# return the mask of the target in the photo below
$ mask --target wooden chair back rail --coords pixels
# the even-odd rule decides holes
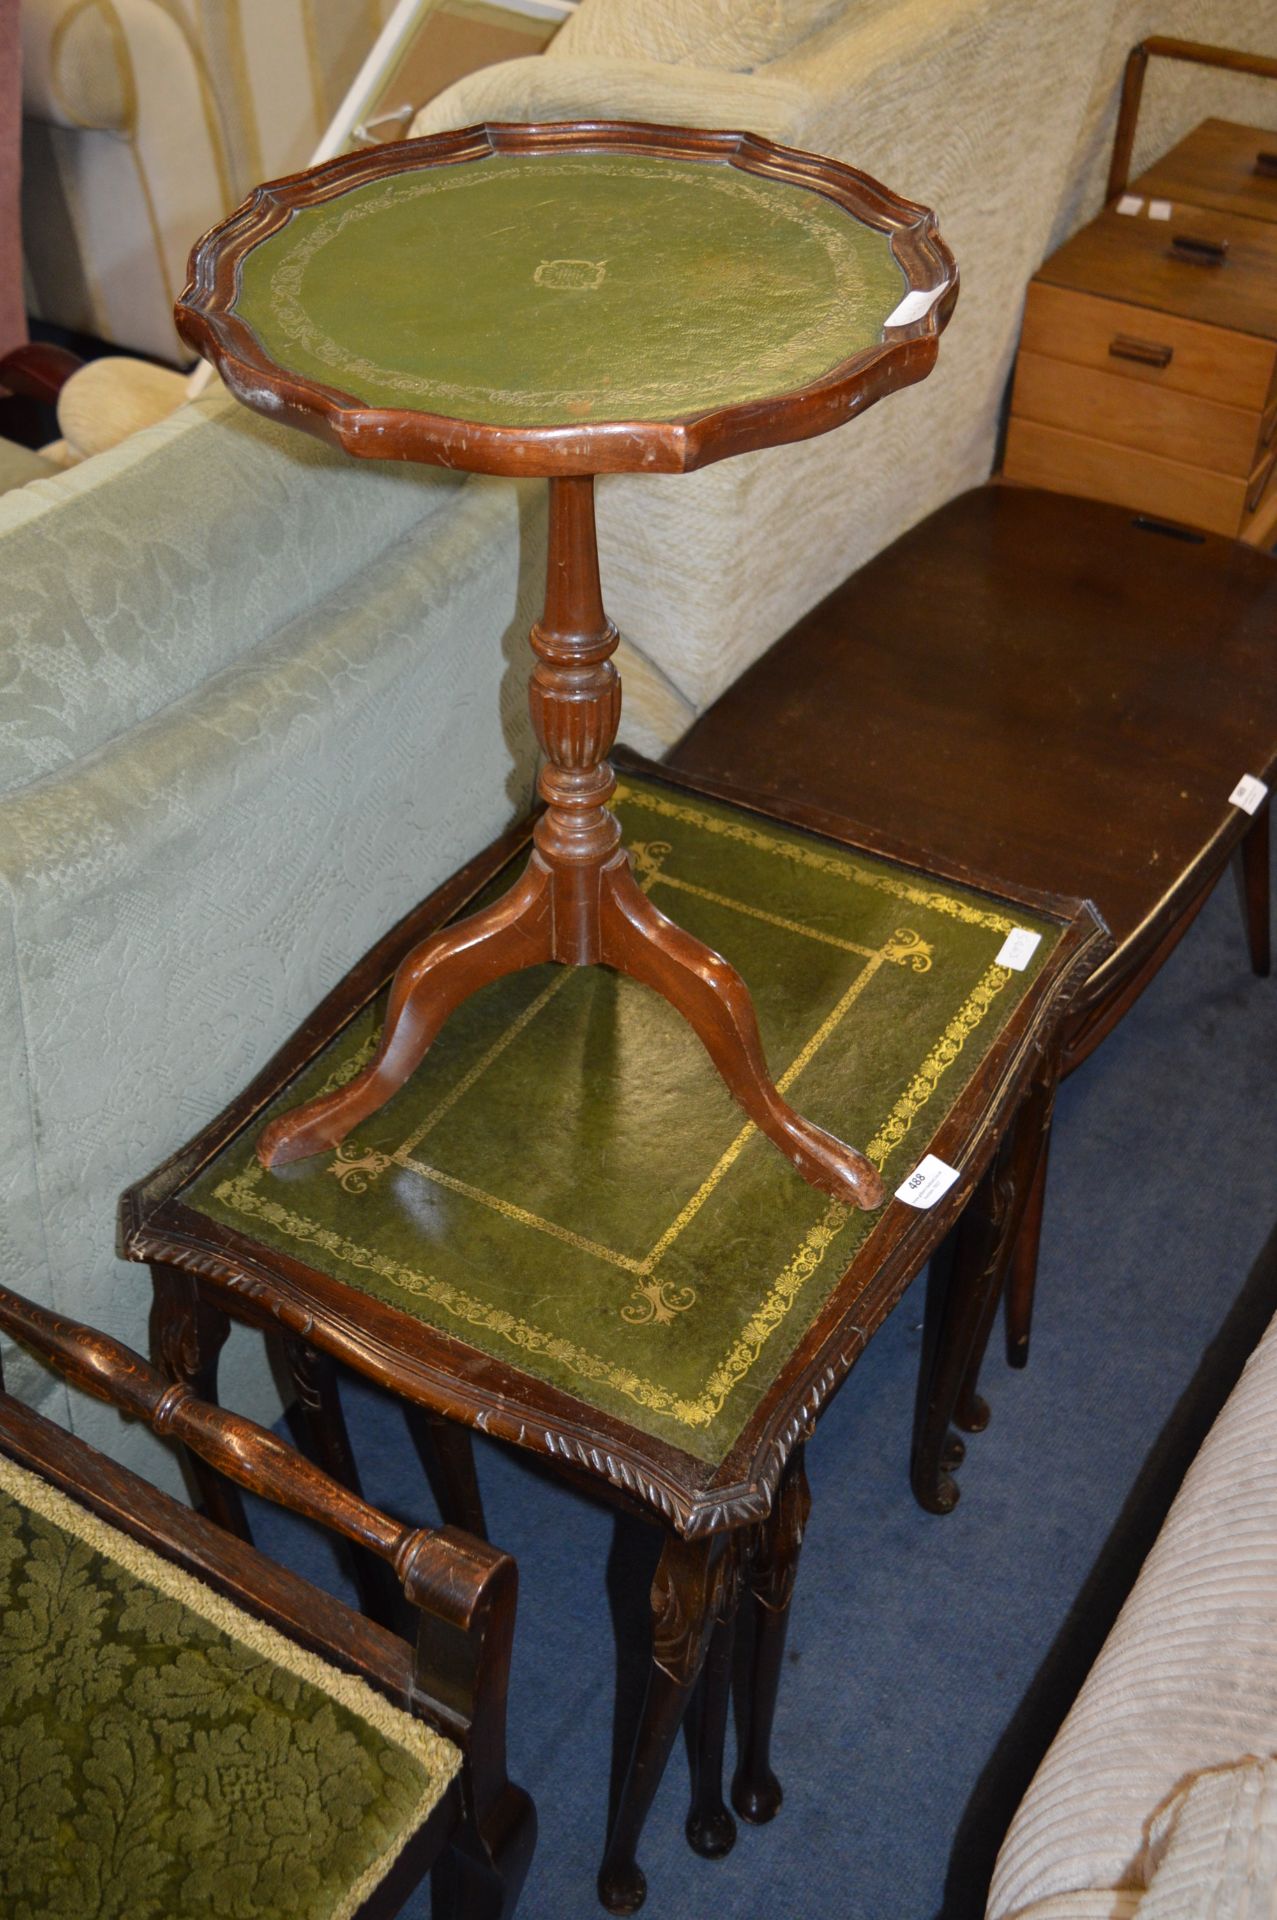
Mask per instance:
[[[1106,203],[1111,202],[1125,190],[1129,180],[1136,129],[1146,70],[1151,56],[1209,66],[1251,76],[1277,80],[1277,58],[1163,36],[1151,36],[1134,46],[1127,58],[1106,193]]]
[[[74,1385],[190,1448],[238,1485],[334,1530],[391,1563],[419,1617],[415,1691],[432,1704],[445,1732],[470,1751],[480,1743],[489,1767],[501,1774],[504,1766],[504,1681],[512,1640],[517,1571],[513,1560],[487,1544],[452,1528],[415,1528],[394,1522],[324,1474],[275,1435],[243,1416],[197,1399],[188,1387],[170,1382],[138,1354],[106,1334],[50,1312],[0,1286],[0,1328],[34,1350]]]

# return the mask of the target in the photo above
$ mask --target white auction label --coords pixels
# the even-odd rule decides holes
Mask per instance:
[[[1265,782],[1250,774],[1242,775],[1230,796],[1230,803],[1237,806],[1250,815],[1254,815],[1268,794],[1268,788]]]
[[[1168,221],[1172,218],[1173,207],[1171,201],[1163,199],[1154,199],[1149,202],[1148,214],[1150,219],[1162,221]]]
[[[947,289],[947,282],[931,289],[916,289],[906,294],[884,323],[886,327],[900,326],[919,320],[929,313]]]
[[[1141,213],[1144,203],[1143,197],[1129,194],[1125,194],[1116,202],[1116,212],[1122,215],[1131,216]]]
[[[950,1166],[932,1154],[926,1154],[914,1171],[896,1191],[896,1198],[919,1210],[929,1210],[951,1187],[959,1176],[959,1170]]]
[[[1025,928],[1013,928],[1004,941],[996,957],[995,964],[1016,971],[1022,971],[1028,964],[1040,943],[1041,935]]]

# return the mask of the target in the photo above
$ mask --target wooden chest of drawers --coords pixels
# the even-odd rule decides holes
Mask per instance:
[[[1047,261],[1029,287],[1004,465],[1006,478],[1112,502],[1267,546],[1277,535],[1277,134],[1208,120]]]

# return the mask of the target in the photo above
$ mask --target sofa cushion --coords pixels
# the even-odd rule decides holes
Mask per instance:
[[[0,1836],[5,1914],[16,1920],[81,1920],[94,1915],[216,1914],[227,1920],[337,1920],[354,1915],[440,1800],[461,1764],[457,1749],[363,1684],[301,1648],[94,1516],[40,1479],[0,1455]]]
[[[555,56],[616,56],[745,72],[778,58],[847,10],[847,0],[744,0],[725,6],[722,0],[585,0],[551,44]]]

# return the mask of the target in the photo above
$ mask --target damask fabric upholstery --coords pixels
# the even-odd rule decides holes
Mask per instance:
[[[7,593],[0,614],[0,794],[62,769],[153,716],[348,582],[350,574],[457,500],[460,478],[435,469],[353,461],[305,436],[250,414],[219,390],[86,465],[29,490],[0,516]]]
[[[260,181],[305,165],[392,8],[388,0],[22,0],[25,83],[24,238],[31,305],[41,317],[171,361],[190,361],[172,326],[172,310],[191,243]]]
[[[1038,1913],[1033,1902],[1075,1889],[1143,1888],[1170,1868],[1174,1833],[1161,1868],[1150,1836],[1159,1812],[1178,1790],[1244,1755],[1277,1754],[1277,1326],[1269,1327],[1193,1464],[1125,1607],[1015,1816],[995,1868],[988,1908],[989,1920]],[[1228,1787],[1202,1787],[1203,1811],[1190,1822],[1184,1805],[1184,1832],[1216,1827],[1220,1844],[1214,1851],[1188,1839],[1172,1884],[1201,1866],[1208,1878],[1197,1885],[1197,1905],[1174,1903],[1179,1894],[1150,1894],[1139,1915],[1215,1913],[1208,1890],[1231,1875],[1246,1833],[1252,1858],[1273,1845],[1271,1771],[1267,1768]],[[1274,1882],[1258,1883],[1256,1898],[1268,1899]]]
[[[383,1878],[459,1772],[461,1754],[432,1730],[90,1514],[40,1479],[0,1455],[0,1905],[8,1920],[170,1920],[177,1915],[218,1915],[223,1920],[346,1920]]]
[[[802,444],[738,458],[689,476],[620,476],[600,493],[600,536],[609,609],[628,639],[700,709],[806,609],[911,524],[988,475],[995,450],[998,417],[1017,342],[1025,284],[1055,242],[1097,209],[1125,51],[1144,33],[1160,32],[1277,52],[1277,0],[1124,0],[1116,12],[1107,0],[920,0],[868,11],[848,0],[835,23],[748,76],[624,59],[597,46],[583,59],[565,30],[538,60],[515,61],[466,78],[430,104],[413,125],[421,133],[481,120],[612,115],[744,127],[861,165],[895,189],[938,209],[963,276],[963,291],[932,377],[839,431]],[[1169,142],[1212,112],[1277,125],[1277,90],[1193,68],[1153,76],[1141,148]]]
[[[25,699],[27,751],[49,770],[0,796],[0,1267],[22,1291],[144,1347],[149,1293],[145,1274],[112,1258],[116,1196],[221,1108],[375,938],[528,805],[535,757],[526,710],[527,633],[544,589],[545,488],[357,466],[240,413],[220,425],[179,420],[69,474],[0,499],[0,571],[21,622],[40,593],[79,622],[67,631],[32,620],[25,666],[0,699],[5,716]],[[59,1409],[63,1422],[171,1486],[170,1457],[138,1426],[125,1427],[28,1364],[18,1389]],[[270,1418],[278,1408],[254,1337],[223,1357],[239,1406]],[[38,539],[65,507],[84,544]],[[5,747],[9,780],[23,772],[17,731]]]

